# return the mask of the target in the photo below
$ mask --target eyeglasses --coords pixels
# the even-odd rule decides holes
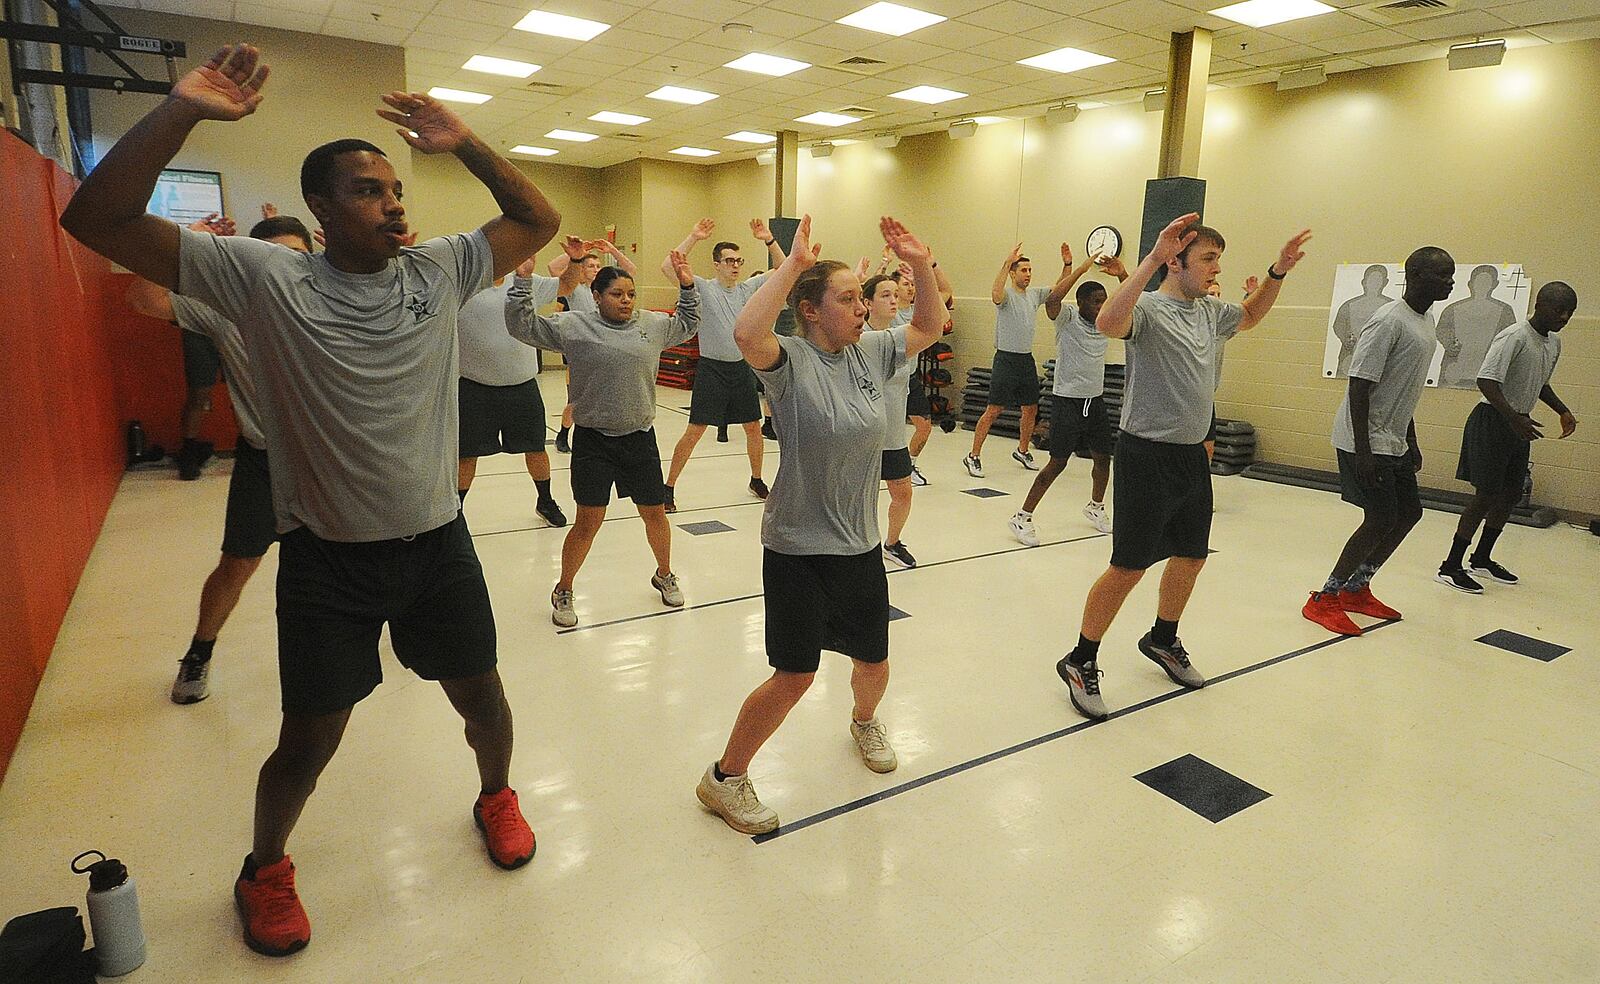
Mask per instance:
[[[720,262],[729,264],[735,266],[741,266],[745,263],[745,259],[741,257],[731,257],[725,256]]]

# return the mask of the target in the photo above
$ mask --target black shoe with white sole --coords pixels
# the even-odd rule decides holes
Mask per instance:
[[[916,560],[902,542],[893,544],[885,544],[882,549],[885,557],[892,563],[903,569],[911,569],[917,566]]]
[[[1486,576],[1501,584],[1514,585],[1519,583],[1519,577],[1492,560],[1474,560],[1470,561],[1470,572]]]
[[[567,526],[568,520],[556,502],[552,499],[537,501],[535,511],[551,528],[561,528]]]
[[[1476,594],[1483,594],[1483,588],[1481,584],[1475,580],[1461,567],[1441,567],[1435,578],[1437,582],[1465,593]]]

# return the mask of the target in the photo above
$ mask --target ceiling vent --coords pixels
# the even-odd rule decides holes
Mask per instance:
[[[644,139],[644,135],[638,133],[626,132],[611,133],[611,138],[636,141]]]
[[[836,63],[834,67],[846,72],[862,76],[876,76],[891,66],[885,61],[864,56],[854,56]]]
[[[1390,0],[1390,2],[1374,3],[1345,9],[1345,11],[1370,22],[1386,26],[1406,24],[1456,12],[1460,6],[1460,0]]]
[[[835,112],[863,119],[869,117],[877,115],[877,110],[855,105],[838,108]]]
[[[558,84],[536,81],[525,82],[525,88],[529,91],[542,94],[557,95],[565,94],[572,91],[572,87]]]

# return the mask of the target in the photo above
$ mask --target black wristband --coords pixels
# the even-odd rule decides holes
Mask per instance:
[[[1267,272],[1270,279],[1278,281],[1284,280],[1287,274],[1279,274],[1275,272],[1275,264],[1269,264]]]

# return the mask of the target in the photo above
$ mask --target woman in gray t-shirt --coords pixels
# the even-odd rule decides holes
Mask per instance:
[[[900,539],[911,510],[913,489],[912,472],[913,464],[908,445],[906,419],[911,377],[916,367],[916,360],[908,357],[884,385],[885,430],[882,451],[881,479],[887,483],[890,495],[888,534],[883,541],[883,555],[886,560],[900,568],[915,568],[916,560]],[[867,328],[873,330],[888,330],[910,322],[898,318],[898,291],[896,283],[890,277],[881,275],[868,279],[863,287],[863,299],[868,311]]]
[[[859,278],[843,263],[819,260],[807,217],[802,218],[786,261],[772,272],[736,318],[735,342],[762,379],[772,407],[783,456],[765,508],[762,531],[766,648],[773,674],[745,700],[721,759],[708,768],[697,789],[698,799],[737,831],[760,834],[777,828],[777,814],[759,802],[746,771],[751,759],[809,688],[824,648],[851,656],[855,705],[849,730],[866,765],[875,772],[892,772],[898,761],[875,711],[888,683],[888,591],[880,550],[876,508],[885,432],[885,388],[898,369],[937,339],[943,317],[929,250],[898,222],[886,217],[879,224],[885,239],[912,268],[920,297],[910,325],[864,333],[866,312]],[[794,310],[797,334],[778,337],[772,329],[786,302]]]

